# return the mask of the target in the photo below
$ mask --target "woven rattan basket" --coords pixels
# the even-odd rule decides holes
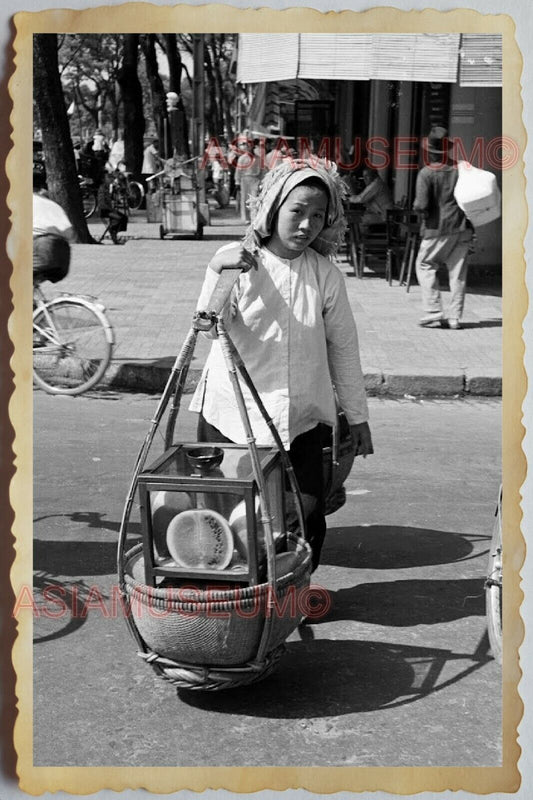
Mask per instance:
[[[223,320],[214,312],[198,312],[170,375],[136,461],[123,513],[119,535],[117,566],[120,590],[125,603],[126,619],[138,647],[139,654],[163,678],[184,689],[219,690],[245,685],[263,678],[273,670],[284,648],[284,642],[305,615],[306,603],[300,601],[309,586],[311,571],[311,548],[305,540],[305,522],[302,498],[289,457],[256,389],[224,327]],[[143,560],[145,542],[128,549],[127,541],[131,532],[130,517],[138,492],[139,479],[156,432],[171,400],[164,439],[166,450],[175,442],[174,430],[188,370],[199,330],[209,330],[215,324],[240,410],[258,494],[266,553],[266,580],[254,586],[255,579],[247,584],[214,592],[195,589],[188,596],[173,577],[174,585],[147,585]],[[267,497],[267,487],[237,372],[245,382],[273,436],[295,503],[297,527],[284,532],[288,552],[278,552]],[[231,574],[221,574],[221,581],[231,584]],[[217,307],[222,308],[226,298],[217,297]]]
[[[162,676],[182,688],[199,689],[216,689],[242,685],[262,678],[272,670],[283,650],[283,643],[302,620],[303,595],[309,586],[311,567],[311,549],[302,538],[290,536],[294,547],[294,566],[290,572],[279,577],[274,588],[270,583],[231,589],[202,591],[198,589],[157,588],[149,587],[142,582],[143,568],[142,546],[138,544],[125,554],[125,584],[130,617],[145,647],[142,657]],[[273,617],[265,657],[260,663],[256,659],[267,613]]]

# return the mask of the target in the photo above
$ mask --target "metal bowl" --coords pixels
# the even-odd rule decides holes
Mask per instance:
[[[189,448],[185,450],[186,457],[191,467],[200,472],[207,472],[212,470],[219,466],[223,459],[224,455],[223,449],[219,447],[209,446],[198,446],[200,447]]]

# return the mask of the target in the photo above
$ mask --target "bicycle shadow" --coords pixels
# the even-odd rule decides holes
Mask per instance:
[[[261,691],[251,686],[220,693],[199,693],[177,690],[181,701],[196,708],[223,713],[255,717],[285,719],[313,719],[393,709],[422,699],[464,679],[493,660],[488,654],[488,645],[485,635],[474,654],[458,653],[445,649],[390,644],[376,641],[360,641],[324,639],[289,643],[277,671],[262,682]]]
[[[33,599],[34,609],[33,632],[33,643],[38,644],[53,641],[76,632],[80,628],[86,623],[88,609],[86,604],[108,600],[108,595],[98,587],[90,586],[83,580],[68,580],[60,579],[54,574],[50,574],[43,570],[38,570],[34,573],[33,582]]]
[[[54,540],[34,538],[33,545],[33,571],[42,571],[52,575],[81,577],[80,576],[112,575],[116,573],[117,555],[117,538],[115,537],[107,541],[92,541],[73,539]],[[36,518],[35,522],[51,518],[63,517],[97,530],[108,530],[118,534],[121,523],[103,520],[103,515],[97,512],[75,512],[70,514],[48,515]],[[128,537],[133,545],[139,541],[141,533],[140,523],[133,522],[128,525]]]

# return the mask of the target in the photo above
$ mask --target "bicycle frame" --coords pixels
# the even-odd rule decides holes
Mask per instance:
[[[33,314],[35,317],[35,311],[43,312],[48,327],[47,329],[43,328],[33,321],[33,330],[41,336],[54,344],[61,345],[57,331],[51,315],[48,309],[46,297],[38,285],[34,285],[34,303]]]

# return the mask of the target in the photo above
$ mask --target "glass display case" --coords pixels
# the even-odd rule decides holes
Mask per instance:
[[[141,511],[142,542],[146,585],[154,587],[173,579],[182,584],[187,580],[226,582],[255,585],[264,581],[266,574],[266,546],[259,487],[254,475],[250,451],[246,445],[198,443],[183,443],[171,447],[156,461],[140,473],[138,482]],[[258,447],[257,451],[266,492],[266,499],[275,549],[282,549],[285,538],[285,475],[279,451],[268,447]]]

